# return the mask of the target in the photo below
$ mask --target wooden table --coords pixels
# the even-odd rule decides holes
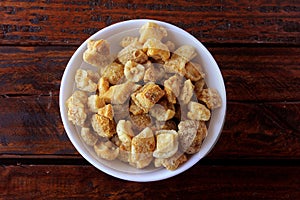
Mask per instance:
[[[76,1],[60,0],[0,0],[0,178],[0,199],[233,199],[300,199],[300,8],[300,1],[295,0],[279,1],[272,0],[240,1],[205,0],[201,1],[192,0],[180,1],[168,0],[160,1],[96,1],[80,0]],[[60,81],[68,60],[83,41],[100,29],[120,21],[138,18],[151,18],[165,21],[181,27],[195,36],[209,49],[218,63],[225,80],[228,102],[226,121],[220,139],[212,152],[189,170],[177,176],[162,181],[146,183],[129,182],[112,177],[98,170],[82,158],[70,142],[65,131],[60,117],[58,101]]]

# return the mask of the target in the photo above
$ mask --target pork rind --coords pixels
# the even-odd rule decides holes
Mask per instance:
[[[110,104],[108,104],[98,109],[98,111],[97,111],[99,115],[103,116],[109,119],[109,120],[113,120],[114,118],[114,113],[113,106]]]
[[[156,131],[155,136],[156,134],[156,148],[154,152],[153,151],[153,156],[156,158],[168,158],[172,156],[177,152],[178,148],[178,134],[176,131],[172,130],[159,130],[161,131]]]
[[[172,156],[173,157],[162,159],[164,158],[156,158],[154,162],[155,167],[158,167],[163,166],[167,169],[171,171],[173,171],[177,169],[181,164],[186,162],[187,160],[187,158],[185,154],[179,151]]]
[[[125,47],[133,43],[134,43],[138,42],[138,38],[136,37],[127,36],[123,38],[122,39],[120,43],[120,46],[124,48]]]
[[[87,145],[92,146],[96,144],[98,140],[98,138],[95,134],[91,133],[90,128],[84,127],[82,127],[81,132],[81,136],[84,141]]]
[[[143,46],[141,43],[137,42],[133,42],[124,48],[118,53],[117,57],[120,62],[124,65],[129,61],[134,61],[138,63],[144,63],[148,60],[148,56],[142,51]]]
[[[87,102],[87,95],[85,92],[81,91],[75,91],[72,95],[66,102],[66,104],[68,111],[68,120],[71,121],[74,125],[83,126],[87,117],[85,105]]]
[[[175,114],[175,108],[173,104],[164,99],[161,101],[160,101],[152,107],[149,111],[150,115],[156,119],[156,120],[161,121],[166,121],[173,118]]]
[[[93,129],[99,136],[107,138],[111,138],[116,132],[116,126],[114,121],[104,116],[98,115],[99,114],[94,114],[92,117],[91,122]]]
[[[124,72],[126,79],[132,82],[138,82],[142,80],[144,78],[145,68],[144,66],[133,61],[127,61],[125,65]]]
[[[88,41],[87,45],[87,49],[83,54],[83,60],[93,66],[103,68],[112,61],[112,57],[110,54],[110,47],[107,41],[102,39],[96,41],[92,40]]]
[[[132,138],[134,135],[134,133],[132,129],[132,125],[130,121],[120,120],[117,125],[117,131],[118,139],[119,139],[121,143],[119,147],[120,149],[120,153],[118,157],[121,161],[125,162],[129,162],[130,161],[131,145]]]
[[[157,83],[158,82],[163,78],[165,74],[165,70],[164,69],[161,65],[157,64],[152,64],[149,60],[147,63],[147,67],[145,71],[144,78],[144,82],[153,82]]]
[[[204,102],[209,109],[215,109],[221,106],[221,98],[217,90],[213,88],[206,88],[208,89],[203,89],[201,93],[197,95],[198,100]]]
[[[148,57],[150,57],[156,60],[160,60],[165,61],[169,59],[170,55],[170,53],[168,47],[159,40],[154,38],[150,38],[144,43],[143,47],[143,51],[147,53]]]
[[[151,82],[145,85],[140,89],[131,95],[131,97],[135,104],[141,108],[146,113],[148,113],[152,106],[153,106],[164,96],[165,92],[157,85]]]
[[[207,109],[205,105],[196,102],[192,102],[192,100],[188,105],[188,110],[187,117],[192,120],[196,120],[207,121],[210,119],[211,114],[209,109]]]
[[[172,55],[170,59],[164,64],[165,70],[170,73],[177,73],[181,75],[185,75],[186,73],[186,69],[185,67],[186,63],[192,59],[197,55],[194,47],[188,45],[184,45],[180,47],[172,54]]]
[[[191,81],[190,79],[185,81],[182,89],[181,92],[179,99],[180,99],[181,103],[186,104],[188,104],[190,101],[194,93],[194,86]]]
[[[134,115],[130,114],[130,120],[132,123],[133,128],[136,130],[140,131],[147,127],[150,127],[152,125],[152,121],[150,115],[148,114],[143,113],[143,114]]]
[[[164,90],[165,90],[168,101],[174,104],[176,103],[176,98],[179,97],[181,91],[182,79],[183,78],[176,74],[175,75],[171,77],[164,81]]]
[[[198,124],[198,128],[195,136],[192,142],[189,147],[185,150],[185,153],[190,154],[194,154],[200,151],[201,147],[202,144],[208,133],[207,128],[205,122],[201,121],[199,121]]]
[[[151,162],[153,158],[152,154],[155,149],[156,144],[153,132],[152,131],[149,127],[147,127],[137,135],[136,136],[132,138],[131,155],[130,164],[136,167],[137,168],[143,168],[149,165]]]
[[[89,92],[95,92],[97,88],[97,79],[98,81],[100,77],[98,73],[91,71],[93,70],[87,70],[79,69],[76,71],[75,78],[75,82],[78,89]]]
[[[107,78],[101,77],[98,82],[97,89],[98,87],[98,95],[101,96],[109,90],[110,84]]]
[[[199,124],[198,121],[190,120],[184,120],[186,121],[181,121],[178,125],[178,129],[179,141],[181,148],[182,151],[185,152],[189,149],[192,143],[196,137]]]
[[[94,145],[94,149],[98,157],[108,160],[113,160],[117,158],[119,154],[119,148],[112,143],[112,142],[108,140],[109,141],[99,141]]]
[[[98,109],[104,106],[105,106],[105,104],[104,99],[100,98],[98,95],[94,94],[95,95],[91,95],[88,97],[88,101],[87,104],[90,111],[96,113],[98,112]]]
[[[153,38],[158,39],[156,40],[161,40],[162,38],[167,36],[167,30],[163,27],[157,24],[152,22],[149,22],[147,23],[141,27],[139,31],[140,35],[139,40],[140,43],[145,43],[148,39]]]
[[[200,64],[192,62],[188,62],[185,66],[185,72],[186,70],[185,77],[186,79],[190,79],[190,80],[195,82],[201,80],[199,79],[203,79],[205,77],[205,73],[203,72],[202,67]]]
[[[115,85],[122,82],[122,78],[124,77],[124,66],[121,64],[114,62],[111,63],[111,64],[107,66],[103,72],[102,77],[102,78],[106,78],[111,85]]]

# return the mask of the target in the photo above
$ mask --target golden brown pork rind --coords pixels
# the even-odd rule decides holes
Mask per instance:
[[[155,132],[156,138],[156,148],[154,152],[153,151],[153,156],[156,158],[168,158],[172,156],[177,152],[178,148],[178,133],[174,130],[161,130]]]
[[[114,62],[111,63],[111,64],[106,67],[102,74],[102,78],[106,78],[111,85],[115,85],[121,83],[123,78],[124,78],[124,66],[121,64]]]
[[[192,120],[196,120],[207,121],[210,119],[211,115],[210,110],[204,105],[197,102],[195,102],[191,101],[188,105],[188,110],[187,117]]]
[[[154,38],[150,38],[144,43],[143,47],[143,51],[147,53],[148,57],[150,57],[156,60],[159,60],[166,61],[169,59],[170,55],[170,53],[168,47],[159,40]]]
[[[152,22],[148,22],[142,26],[139,31],[140,35],[139,40],[140,43],[145,43],[148,39],[153,38],[158,39],[156,40],[161,40],[162,38],[167,36],[167,30],[163,27],[157,24],[157,23]]]
[[[97,89],[97,81],[100,77],[99,74],[90,70],[77,69],[75,76],[75,82],[78,89],[89,92],[95,92]]]
[[[201,93],[197,95],[198,100],[204,102],[209,109],[215,109],[221,106],[222,103],[221,98],[217,90],[213,88],[206,88],[208,89],[203,89]]]
[[[91,122],[93,129],[99,136],[107,138],[111,138],[116,132],[116,126],[114,121],[104,116],[98,115],[99,114],[94,114],[92,117]]]
[[[119,148],[112,143],[112,142],[108,140],[109,141],[99,141],[94,145],[94,149],[98,157],[108,160],[113,160],[117,158],[119,154]]]

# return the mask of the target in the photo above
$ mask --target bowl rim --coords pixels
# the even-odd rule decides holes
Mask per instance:
[[[187,170],[193,166],[209,153],[213,148],[217,142],[221,134],[224,125],[226,113],[227,105],[226,91],[223,77],[219,67],[213,57],[203,44],[197,39],[192,35],[186,31],[170,23],[158,20],[148,19],[133,19],[119,22],[103,28],[98,31],[92,35],[81,44],[72,56],[69,61],[64,71],[61,81],[59,96],[59,100],[60,114],[63,124],[65,130],[71,142],[75,148],[88,162],[101,171],[114,177],[125,180],[129,181],[142,182],[147,182],[163,180],[172,177],[181,173]],[[80,144],[76,140],[74,136],[73,138],[72,131],[68,124],[69,124],[66,113],[64,92],[67,86],[68,78],[68,74],[72,67],[72,63],[75,62],[76,58],[83,53],[86,48],[87,41],[100,35],[106,34],[112,29],[121,29],[133,23],[145,23],[150,21],[157,23],[169,29],[175,30],[189,37],[196,44],[195,48],[201,48],[201,51],[208,56],[210,60],[216,67],[216,71],[220,77],[221,80],[219,80],[222,91],[220,92],[222,100],[221,112],[219,121],[220,123],[217,128],[216,136],[213,141],[208,150],[202,155],[198,155],[197,153],[193,155],[194,159],[188,158],[190,159],[186,162],[190,164],[179,167],[179,168],[174,171],[170,171],[165,169],[161,169],[165,173],[160,173],[156,171],[150,172],[148,176],[146,176],[147,173],[136,174],[132,174],[116,170],[109,167],[98,162],[90,156],[89,156],[87,151],[82,148]]]

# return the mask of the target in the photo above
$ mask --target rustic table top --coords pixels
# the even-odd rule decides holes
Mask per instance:
[[[300,199],[300,49],[300,1],[292,0],[281,1],[269,0],[247,1],[208,0],[198,1],[190,0],[180,1],[168,0],[162,1],[97,1],[81,0],[77,1],[57,0],[0,0],[0,175],[0,199],[165,199]],[[140,183],[121,180],[110,176],[98,170],[82,158],[72,145],[65,131],[60,117],[58,101],[60,82],[68,60],[83,41],[102,28],[121,21],[138,18],[148,18],[161,20],[177,25],[195,36],[205,45],[215,58],[224,77],[228,98],[226,121],[220,138],[214,149],[203,159],[187,171],[174,177],[159,182]]]

